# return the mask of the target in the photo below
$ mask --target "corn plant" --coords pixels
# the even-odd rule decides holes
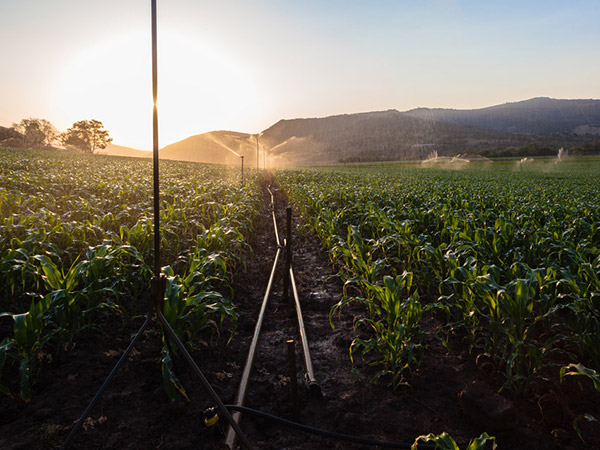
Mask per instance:
[[[69,351],[83,329],[99,328],[99,318],[107,314],[117,314],[125,321],[130,313],[140,312],[136,300],[149,288],[153,258],[153,230],[151,194],[151,161],[100,157],[66,153],[5,149],[0,154],[0,313],[15,320],[16,327],[11,335],[3,337],[0,347],[0,362],[4,368],[8,364],[22,364],[22,395],[27,398],[39,366],[34,359],[42,347],[45,352]],[[245,241],[252,229],[260,197],[255,174],[249,174],[246,185],[241,188],[224,167],[165,161],[161,166],[161,253],[171,284],[165,304],[165,313],[184,341],[193,348],[210,343],[223,326],[233,327],[236,323],[230,282],[232,272],[248,250]],[[174,352],[163,352],[163,369],[172,367]],[[0,372],[0,392],[9,393],[3,384]],[[18,331],[27,325],[30,332]]]
[[[504,379],[503,388],[524,396],[535,383],[542,380],[546,369],[557,370],[556,362],[579,356],[600,370],[600,313],[598,309],[600,269],[600,210],[596,207],[600,189],[598,162],[585,166],[554,167],[552,171],[521,174],[499,166],[492,169],[472,167],[459,173],[428,169],[385,168],[359,171],[288,171],[278,173],[280,183],[328,251],[347,288],[352,285],[359,290],[369,317],[373,307],[368,295],[369,284],[383,286],[382,276],[412,272],[417,292],[446,313],[447,327],[458,330],[467,338],[475,361],[488,366]],[[341,305],[350,298],[346,288]]]
[[[7,356],[17,361],[20,380],[20,394],[23,400],[27,401],[31,399],[33,383],[38,370],[39,356],[48,341],[48,336],[43,334],[47,321],[45,317],[50,305],[50,298],[42,298],[41,300],[32,302],[28,312],[19,314],[1,313],[0,317],[9,315],[13,320],[14,336],[10,338],[5,338],[0,346],[0,374]],[[7,387],[2,386],[2,392],[8,393]]]
[[[350,302],[358,302],[367,306],[369,314],[355,322],[354,329],[355,334],[359,327],[364,326],[368,328],[367,333],[372,334],[368,339],[354,338],[350,348],[350,356],[353,361],[356,353],[360,351],[363,357],[371,352],[375,353],[375,360],[370,364],[383,367],[376,376],[375,380],[385,375],[392,375],[392,386],[397,387],[403,380],[403,375],[405,371],[419,364],[422,348],[423,334],[420,327],[420,322],[423,310],[419,301],[417,292],[410,294],[412,285],[412,274],[406,272],[396,277],[385,276],[383,280],[383,286],[363,282],[364,291],[367,297],[346,297],[330,311],[330,321],[333,327],[332,317]]]
[[[569,364],[569,365],[561,367],[559,376],[562,384],[564,376],[583,376],[591,380],[596,391],[600,391],[600,375],[596,371],[581,364]],[[578,424],[583,420],[590,422],[600,422],[600,420],[588,413],[583,413],[574,419],[573,423],[573,427],[579,438],[583,441],[582,434]]]
[[[449,434],[444,431],[443,433],[436,435],[432,433],[427,435],[423,435],[416,438],[411,448],[413,450],[417,450],[419,441],[426,442],[424,443],[430,442],[435,445],[435,449],[446,450],[459,450],[459,446]],[[465,450],[483,450],[490,448],[488,443],[491,443],[491,450],[497,449],[497,445],[495,441],[495,437],[491,437],[486,433],[484,433],[477,438],[472,439],[468,444]]]

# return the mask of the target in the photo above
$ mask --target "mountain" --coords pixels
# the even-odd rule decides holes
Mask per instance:
[[[240,164],[240,157],[244,155],[244,164],[256,165],[256,140],[254,135],[230,131],[215,131],[193,136],[160,149],[160,157],[165,159],[182,160],[198,162],[235,165]]]
[[[422,159],[434,149],[443,154],[467,147],[492,141],[512,142],[510,135],[465,125],[412,117],[396,110],[340,115],[317,119],[305,119],[281,120],[263,132],[260,138],[261,144],[268,148],[272,165],[279,165],[369,160],[414,159]]]
[[[428,120],[445,122],[473,126],[503,132],[525,134],[557,134],[561,133],[590,134],[600,134],[600,100],[577,100],[555,99],[541,97],[518,102],[471,110],[437,109],[420,108],[405,112],[409,116]]]
[[[108,155],[113,156],[141,157],[142,158],[152,158],[152,152],[148,151],[138,150],[128,147],[111,144],[109,144],[105,149],[99,150],[95,153]]]
[[[465,110],[420,108],[404,112],[395,110],[337,115],[328,117],[281,120],[258,135],[261,163],[266,153],[270,166],[405,159],[424,159],[435,150],[440,156],[462,153],[494,155],[505,149],[515,150],[526,146],[543,147],[529,150],[549,154],[562,147],[568,150],[589,142],[599,141],[600,131],[600,100],[558,100],[547,98],[535,98],[529,100],[479,109]],[[257,148],[256,135],[231,131],[215,131],[193,136],[160,149],[161,158],[223,164],[240,164],[240,156],[244,156],[244,163],[251,167],[256,166]]]

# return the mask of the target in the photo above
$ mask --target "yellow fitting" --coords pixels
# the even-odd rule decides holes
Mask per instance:
[[[208,418],[209,417],[205,418],[204,422],[207,427],[210,427],[214,425],[218,422],[219,418],[218,414],[215,413],[212,417]]]

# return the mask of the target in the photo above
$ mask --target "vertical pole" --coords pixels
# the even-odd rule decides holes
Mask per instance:
[[[256,138],[256,159],[257,173],[259,169],[259,138],[257,133]]]
[[[159,210],[160,206],[159,197],[159,158],[158,135],[157,87],[158,83],[157,74],[157,27],[156,4],[156,0],[151,0],[152,16],[152,82],[153,104],[153,165],[154,187],[154,245],[155,249],[154,264],[154,273],[155,277],[160,277],[160,217]]]
[[[241,160],[241,184],[243,187],[244,183],[244,156],[240,156]]]
[[[284,266],[285,264],[284,273],[284,290],[283,295],[285,300],[289,300],[289,291],[290,279],[289,272],[291,265],[291,236],[292,232],[291,225],[291,218],[292,210],[289,205],[286,209],[286,232],[285,251]]]
[[[296,348],[296,344],[294,340],[286,340],[287,347],[288,361],[290,381],[290,386],[292,405],[293,416],[295,420],[298,420],[299,414],[299,410],[298,389],[297,385],[296,362],[295,352]]]

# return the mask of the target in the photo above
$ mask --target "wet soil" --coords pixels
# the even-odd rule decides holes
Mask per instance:
[[[386,441],[412,443],[419,434],[448,432],[460,444],[486,431],[497,438],[498,449],[563,449],[600,448],[600,425],[579,421],[585,442],[578,438],[571,424],[579,414],[590,413],[600,418],[598,393],[582,382],[583,391],[574,379],[519,400],[503,395],[515,415],[506,424],[497,419],[484,420],[485,411],[470,411],[458,397],[476,383],[475,395],[491,410],[498,406],[496,381],[476,366],[460,336],[450,336],[448,349],[432,336],[441,324],[440,318],[427,317],[424,326],[430,333],[421,365],[407,376],[407,384],[392,390],[385,378],[369,383],[377,371],[359,359],[351,363],[347,352],[353,338],[353,320],[363,312],[353,305],[334,318],[334,329],[329,325],[329,309],[341,299],[342,287],[315,237],[303,231],[294,217],[293,265],[315,372],[322,396],[311,395],[303,382],[302,347],[296,347],[296,375],[299,382],[299,413],[294,415],[286,340],[300,341],[294,307],[282,297],[282,264],[278,267],[261,334],[245,405],[288,419],[327,430]],[[223,449],[222,424],[208,428],[204,426],[203,410],[216,405],[183,359],[176,360],[176,369],[189,397],[169,401],[163,387],[160,369],[161,339],[156,326],[149,327],[68,448],[79,449]],[[73,351],[44,362],[30,402],[0,396],[0,448],[6,450],[59,448],[70,430],[143,322],[143,318],[129,320],[125,327],[116,317],[101,324],[106,333],[87,332],[80,335]],[[223,402],[233,403],[277,248],[273,228],[268,194],[265,189],[265,202],[250,242],[252,250],[237,271],[234,279],[235,299],[240,311],[239,326],[228,344],[229,335],[222,335],[217,344],[193,353],[193,357]],[[270,421],[243,415],[241,426],[255,449],[348,449],[379,448],[335,440],[287,428]],[[274,185],[280,236],[284,236],[286,198]],[[12,368],[15,380],[11,388],[16,392],[16,371]]]

